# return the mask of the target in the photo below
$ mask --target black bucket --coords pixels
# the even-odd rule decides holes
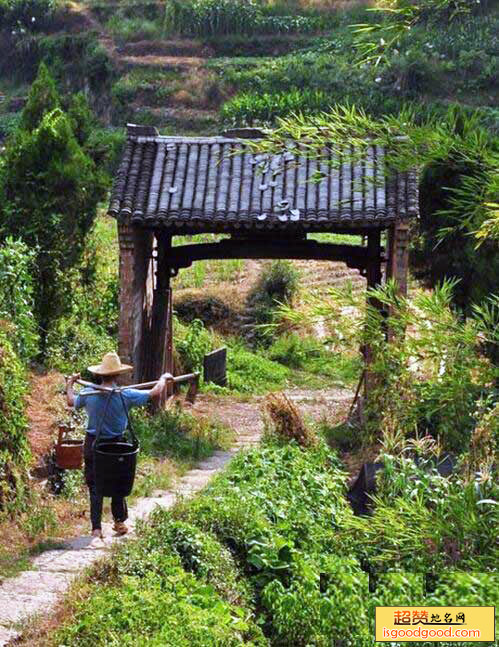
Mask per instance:
[[[99,442],[95,448],[94,458],[96,489],[102,496],[109,497],[125,497],[129,496],[132,490],[134,482],[136,470],[137,457],[139,450],[139,443],[135,438],[133,443],[125,442]]]

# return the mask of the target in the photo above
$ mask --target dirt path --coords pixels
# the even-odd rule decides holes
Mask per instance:
[[[85,569],[108,552],[111,546],[127,539],[111,537],[111,523],[103,523],[106,545],[105,549],[95,550],[90,547],[91,537],[79,536],[62,544],[60,549],[47,551],[32,560],[30,569],[13,578],[7,579],[0,586],[0,647],[10,645],[19,635],[18,628],[32,616],[48,617],[54,610],[58,602],[68,589],[73,579]],[[193,413],[218,419],[234,428],[236,432],[236,443],[230,451],[218,451],[180,479],[175,489],[155,492],[153,496],[139,499],[129,512],[132,531],[128,536],[133,536],[135,522],[146,517],[158,506],[166,509],[171,508],[179,497],[191,496],[202,489],[228,462],[239,450],[257,444],[263,431],[261,411],[262,397],[254,397],[247,401],[240,399],[201,394],[192,409]],[[326,415],[335,417],[349,406],[353,393],[346,389],[330,389],[318,391],[291,389],[285,393],[298,404],[303,412],[317,419]]]

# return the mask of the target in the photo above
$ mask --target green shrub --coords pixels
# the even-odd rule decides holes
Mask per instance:
[[[33,315],[34,306],[33,297],[34,290],[32,276],[33,265],[35,254],[34,250],[30,250],[23,242],[7,238],[5,245],[0,247],[0,321],[4,320],[13,326],[10,336],[11,341],[18,355],[25,361],[34,358],[38,349],[38,334],[36,322]]]
[[[175,640],[174,645],[288,645],[326,647],[338,643],[351,647],[374,647],[374,606],[419,605],[496,605],[498,600],[497,574],[442,571],[442,563],[427,573],[436,575],[436,585],[432,593],[425,593],[425,570],[417,572],[432,549],[424,541],[411,551],[409,537],[417,533],[416,525],[392,524],[396,515],[393,509],[383,530],[380,517],[354,519],[344,496],[347,476],[339,468],[338,460],[321,444],[306,451],[294,444],[282,446],[269,444],[236,456],[226,470],[196,499],[180,503],[173,511],[157,510],[148,523],[140,526],[137,539],[121,546],[113,561],[105,567],[99,583],[92,588],[90,599],[79,603],[74,616],[57,636],[58,641],[81,647],[119,644],[133,644],[140,632],[141,644],[158,646]],[[407,460],[400,473],[390,469],[381,488],[384,502],[406,498],[404,513],[423,504],[433,516],[435,502],[440,511],[454,508],[454,500],[447,506],[444,492],[458,493],[457,481],[432,489],[437,476]],[[478,522],[468,517],[472,510],[457,507],[452,514],[464,513],[459,524],[468,525],[466,540],[474,557],[474,541],[484,545],[481,524],[490,523],[485,535],[490,542],[496,525],[490,516]],[[371,566],[376,590],[368,591],[368,574],[362,570],[360,558],[375,555],[375,547],[389,559],[385,565],[397,572],[384,573],[375,558]],[[491,542],[483,554],[482,566],[494,565]],[[388,534],[397,545],[393,552],[385,547]],[[233,614],[232,633],[227,633],[227,614]],[[420,526],[420,538],[426,538],[427,524]],[[431,570],[438,562],[426,560],[425,566]],[[467,565],[479,564],[462,553]],[[266,638],[254,627],[263,627]],[[212,634],[216,622],[220,633]]]
[[[162,38],[163,34],[163,28],[159,22],[139,17],[127,18],[118,14],[113,16],[107,21],[106,26],[114,38],[121,42],[125,43],[131,41],[153,40]]]
[[[271,323],[276,309],[279,304],[290,304],[298,289],[299,279],[299,272],[289,260],[277,260],[264,266],[254,286],[247,297],[247,307],[257,327],[258,326]],[[255,329],[257,339],[263,341],[271,339],[267,331]]]
[[[206,330],[202,321],[198,319],[195,319],[184,328],[176,322],[175,327],[182,335],[177,334],[176,349],[180,357],[183,370],[187,373],[197,371],[201,371],[203,366],[203,361],[205,354],[212,350],[212,346],[213,342],[209,332]]]
[[[276,339],[268,349],[268,357],[273,360],[292,368],[298,369],[303,368],[314,358],[318,358],[324,350],[323,344],[318,339],[311,337],[303,337],[296,333],[289,333],[281,336]]]
[[[444,156],[428,164],[423,172],[420,188],[421,197],[420,201],[421,213],[418,235],[414,241],[411,258],[416,277],[424,281],[430,287],[445,279],[454,278],[458,280],[454,288],[454,301],[467,315],[471,314],[473,303],[478,304],[497,289],[496,277],[499,273],[499,260],[495,241],[486,239],[478,249],[473,235],[490,216],[489,202],[495,199],[497,192],[497,176],[498,156],[492,137],[476,126],[476,122],[457,111],[454,117],[455,138],[453,146]]]
[[[42,354],[45,350],[47,332],[57,318],[69,312],[71,300],[70,279],[72,270],[81,260],[86,238],[95,218],[98,202],[104,196],[105,183],[103,175],[78,142],[73,129],[74,121],[57,106],[59,101],[55,88],[46,67],[41,65],[37,79],[33,85],[22,117],[20,130],[9,141],[5,152],[0,161],[1,224],[0,235],[2,240],[10,235],[18,237],[31,247],[36,249],[35,278],[35,310],[40,328]]]
[[[418,453],[418,466],[412,458],[394,457],[386,454],[382,457],[386,467],[378,481],[378,486],[373,515],[369,518],[357,517],[349,519],[338,539],[340,545],[351,547],[359,559],[367,559],[374,568],[382,571],[398,568],[425,573],[439,573],[451,569],[463,571],[492,572],[497,556],[497,549],[494,529],[499,521],[498,505],[490,502],[499,500],[499,489],[492,476],[480,475],[468,482],[459,472],[448,478],[440,476],[428,457]]]
[[[20,508],[27,494],[27,468],[31,456],[26,434],[27,426],[24,410],[24,399],[27,388],[25,376],[25,368],[16,354],[5,330],[6,323],[0,321],[0,476],[0,513],[11,512]]]
[[[251,603],[251,590],[246,581],[242,579],[230,551],[216,540],[212,534],[202,531],[195,526],[181,521],[175,521],[169,516],[159,513],[154,513],[148,524],[144,526],[140,532],[141,550],[152,552],[159,549],[166,553],[177,555],[180,559],[184,570],[193,574],[199,579],[213,586],[222,597],[232,603],[247,605]],[[119,564],[130,560],[126,553],[119,556]]]
[[[19,126],[20,121],[20,117],[21,117],[19,113],[6,113],[0,115],[0,141],[8,137],[16,131]]]
[[[137,644],[137,637],[143,647],[160,647],[167,644],[183,647],[257,647],[265,644],[260,632],[247,618],[246,610],[223,600],[212,587],[196,580],[194,576],[183,571],[179,558],[164,555],[160,550],[146,556],[149,564],[154,560],[161,565],[161,574],[147,573],[140,577],[127,575],[120,586],[95,587],[90,601],[77,605],[74,622],[56,632],[59,644],[70,644],[75,647],[114,647]]]

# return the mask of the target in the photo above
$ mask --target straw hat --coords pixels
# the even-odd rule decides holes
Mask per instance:
[[[118,375],[132,370],[134,368],[130,365],[122,364],[120,358],[116,352],[110,352],[105,354],[102,360],[101,364],[90,366],[87,369],[92,373],[105,376]]]

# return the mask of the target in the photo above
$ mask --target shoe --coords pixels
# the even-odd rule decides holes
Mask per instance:
[[[101,530],[93,530],[92,533],[92,540],[90,544],[90,548],[95,549],[100,549],[105,548],[105,544],[103,535]]]
[[[122,536],[128,533],[129,530],[127,526],[124,522],[115,521],[114,524],[113,529],[115,533],[119,536]]]

